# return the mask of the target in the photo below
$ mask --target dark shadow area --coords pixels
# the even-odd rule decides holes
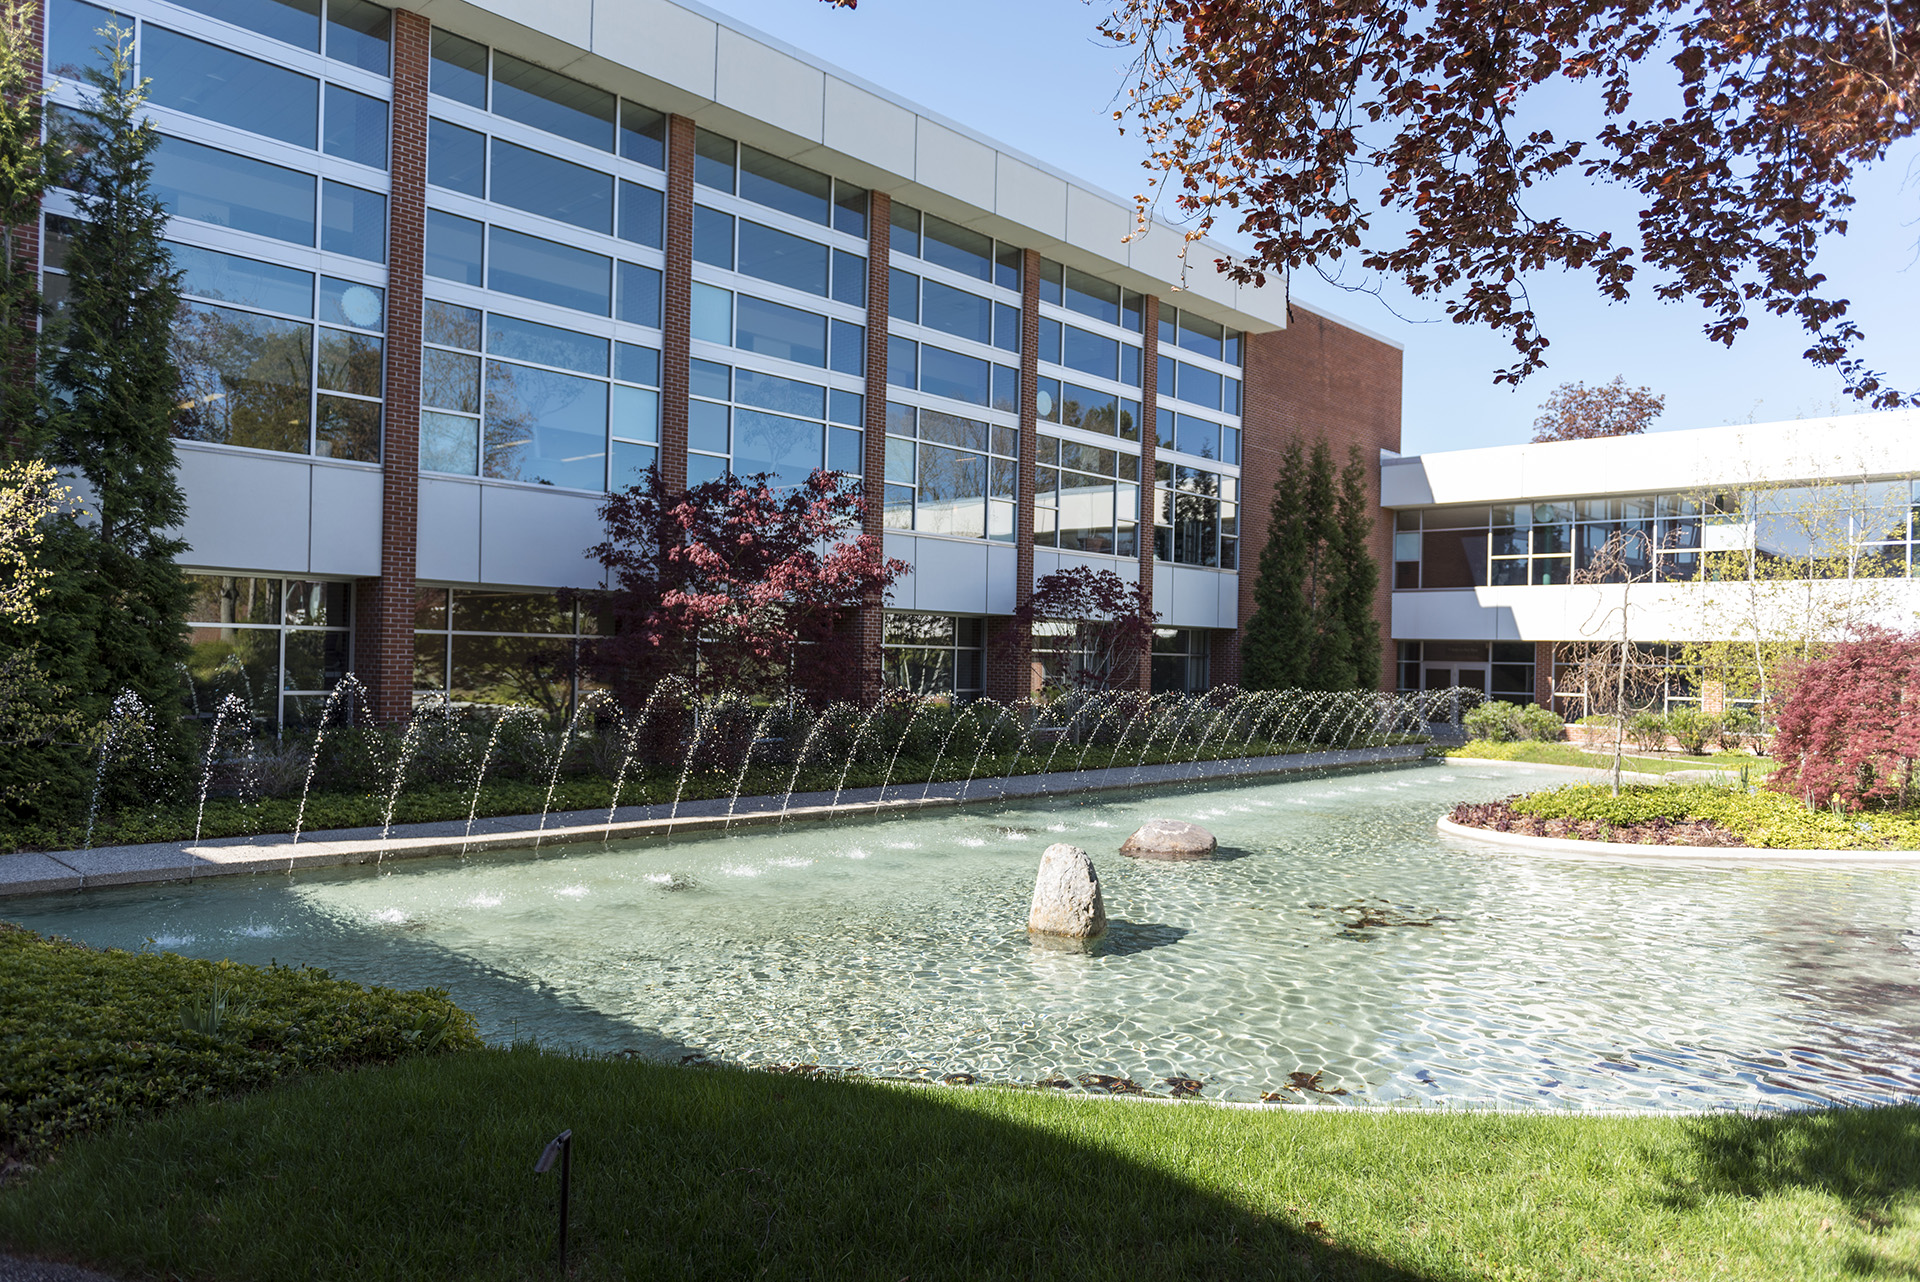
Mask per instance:
[[[1759,1116],[1724,1114],[1688,1121],[1688,1139],[1697,1161],[1696,1179],[1681,1171],[1672,1176],[1665,1200],[1677,1209],[1691,1209],[1710,1196],[1727,1195],[1752,1199],[1802,1189],[1830,1195],[1870,1228],[1886,1226],[1891,1200],[1920,1193],[1920,1106],[1902,1105],[1868,1109],[1840,1109]],[[1909,1274],[1920,1278],[1920,1266]]]
[[[1201,864],[1230,862],[1248,857],[1252,852],[1240,848],[1221,846],[1209,854],[1189,857],[1174,857],[1155,855],[1137,855],[1124,851],[1117,852],[1132,863],[1144,866],[1163,865],[1175,868]]]
[[[1183,1165],[1202,1170],[1222,1134],[1209,1125],[1150,1141],[1164,1157],[1149,1164],[1126,1151],[1149,1143],[1128,1120],[1147,1116],[1115,1102],[1061,1111],[1055,1100],[724,1070],[675,1069],[514,1051],[460,1056],[308,1081],[274,1092],[178,1112],[141,1129],[78,1145],[0,1204],[0,1245],[74,1259],[130,1275],[208,1278],[514,1279],[550,1275],[557,1187],[531,1171],[544,1143],[565,1128],[573,1134],[570,1275],[583,1278],[956,1279],[1350,1279],[1356,1282],[1419,1282],[1427,1276],[1340,1243],[1319,1222],[1255,1212],[1241,1199],[1171,1173]],[[1113,1110],[1114,1138],[1086,1122],[1094,1108]]]
[[[1103,935],[1088,939],[1031,932],[1028,937],[1031,945],[1036,951],[1091,957],[1133,955],[1176,943],[1190,933],[1184,928],[1161,924],[1111,920]]]

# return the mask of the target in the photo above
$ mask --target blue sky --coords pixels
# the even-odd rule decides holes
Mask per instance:
[[[1517,389],[1493,384],[1491,374],[1514,358],[1504,338],[1446,321],[1437,304],[1398,301],[1392,310],[1372,295],[1347,293],[1307,274],[1294,281],[1295,296],[1405,345],[1404,450],[1409,453],[1528,440],[1540,402],[1562,381],[1604,382],[1619,374],[1668,397],[1659,428],[1701,427],[1856,412],[1837,377],[1799,359],[1806,343],[1793,323],[1759,315],[1730,351],[1699,333],[1705,316],[1695,304],[1663,305],[1651,298],[1651,282],[1626,304],[1608,306],[1582,278],[1550,276],[1529,280],[1543,331],[1552,339],[1548,368]],[[1126,53],[1100,43],[1094,29],[1105,8],[1068,0],[975,0],[964,7],[918,0],[864,0],[852,13],[812,0],[706,0],[714,8],[1118,195],[1130,197],[1145,186],[1140,141],[1120,135],[1109,115],[1125,82]],[[1920,145],[1909,143],[1856,184],[1850,234],[1823,248],[1820,266],[1870,338],[1859,353],[1905,388],[1920,388],[1920,264]],[[1632,232],[1632,205],[1575,182],[1553,193],[1592,223]]]

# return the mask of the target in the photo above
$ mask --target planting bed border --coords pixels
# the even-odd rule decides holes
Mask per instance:
[[[657,838],[771,824],[893,814],[916,810],[1235,778],[1337,771],[1419,763],[1426,755],[1425,743],[1382,747],[978,779],[968,783],[912,783],[844,790],[837,805],[828,792],[797,794],[783,811],[776,796],[682,802],[671,818],[668,805],[622,806],[609,826],[606,810],[558,812],[545,817],[530,815],[475,820],[469,837],[465,819],[395,826],[384,841],[377,827],[303,834],[297,844],[284,834],[97,848],[91,850],[0,855],[0,897],[66,892],[120,885],[174,882],[245,873],[288,873],[301,869],[651,837]]]

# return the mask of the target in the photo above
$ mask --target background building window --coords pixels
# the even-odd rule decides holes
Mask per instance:
[[[188,609],[189,658],[187,664],[189,713],[199,719],[212,720],[227,695],[243,700],[257,729],[316,724],[328,694],[351,669],[352,586],[344,582],[188,573],[186,577],[192,594]]]
[[[1208,630],[1155,628],[1151,646],[1151,681],[1153,693],[1199,693],[1211,688],[1209,664],[1211,634]]]
[[[886,684],[926,696],[948,695],[960,702],[979,697],[984,685],[984,620],[980,618],[890,611],[886,616],[883,644],[883,671]]]

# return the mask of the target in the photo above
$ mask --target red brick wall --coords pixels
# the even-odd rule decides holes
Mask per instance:
[[[1032,498],[1037,460],[1037,432],[1036,397],[1038,373],[1039,289],[1041,254],[1029,248],[1023,252],[1020,373],[1018,488],[1016,503],[1016,605],[1023,604],[1032,596],[1035,568]],[[1003,702],[1020,699],[1033,692],[1031,635],[1016,635],[1004,618],[988,620],[985,685],[986,694]]]
[[[1140,582],[1146,590],[1147,607],[1153,610],[1154,535],[1157,494],[1154,487],[1154,471],[1157,455],[1157,343],[1160,303],[1158,296],[1147,296],[1144,301],[1144,348],[1142,366],[1142,399],[1140,497],[1138,524]],[[1151,690],[1151,645],[1141,656],[1138,677],[1139,690]]]
[[[412,711],[416,564],[427,112],[430,24],[420,13],[395,11],[393,31],[393,87],[388,246],[387,332],[385,346],[385,415],[380,576],[356,585],[356,673],[370,689],[373,717],[385,721],[404,720]]]
[[[659,462],[663,484],[671,491],[684,490],[687,478],[692,245],[694,193],[695,123],[689,118],[673,114],[668,120],[666,208],[666,232],[663,285],[663,326],[660,421],[661,447]]]
[[[867,289],[867,317],[863,456],[865,508],[863,530],[877,539],[884,540],[885,431],[887,398],[891,204],[889,195],[877,191],[870,194]],[[878,593],[862,605],[855,622],[860,642],[862,697],[877,697],[883,684],[882,655],[885,601]]]
[[[1240,617],[1242,627],[1253,613],[1258,561],[1264,543],[1280,452],[1292,441],[1308,447],[1322,438],[1332,447],[1337,465],[1345,466],[1350,446],[1359,446],[1367,468],[1369,497],[1376,515],[1371,548],[1380,571],[1375,613],[1380,625],[1382,688],[1392,690],[1394,652],[1390,634],[1391,516],[1379,508],[1379,451],[1400,449],[1402,378],[1402,356],[1398,348],[1295,305],[1287,329],[1247,337],[1243,397]],[[1217,635],[1212,658],[1214,684],[1236,683],[1239,676],[1239,632]]]

